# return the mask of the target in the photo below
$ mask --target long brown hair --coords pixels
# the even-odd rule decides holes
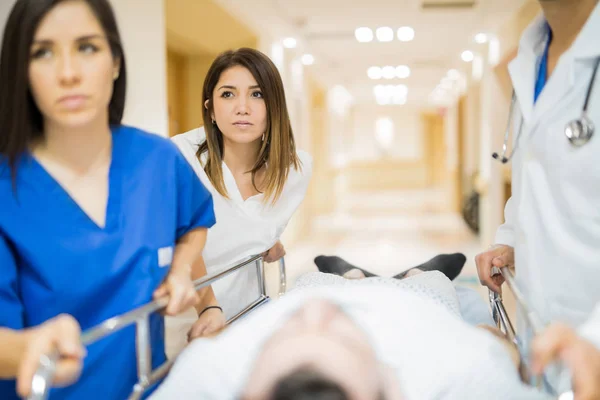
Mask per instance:
[[[261,90],[266,105],[267,117],[266,132],[256,161],[251,170],[253,187],[258,191],[255,182],[256,173],[266,164],[266,172],[263,185],[265,202],[270,200],[273,205],[280,196],[288,177],[290,168],[300,169],[300,162],[296,152],[295,143],[287,108],[282,79],[276,67],[268,57],[259,51],[248,48],[241,48],[234,51],[227,51],[219,55],[212,64],[205,79],[203,89],[203,100],[207,105],[203,110],[203,117],[206,139],[200,146],[196,155],[200,159],[206,152],[208,156],[204,169],[209,179],[217,191],[224,197],[228,197],[223,178],[222,164],[224,148],[223,135],[216,124],[211,123],[214,108],[213,99],[213,93],[222,73],[233,66],[241,66],[247,69],[253,76]]]

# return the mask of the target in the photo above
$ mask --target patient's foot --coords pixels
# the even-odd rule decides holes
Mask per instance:
[[[365,274],[359,269],[355,268],[347,272],[343,275],[344,278],[349,279],[363,279],[365,278]]]
[[[412,268],[398,275],[394,276],[394,278],[401,279],[405,278],[411,270],[416,269],[423,271],[439,271],[445,274],[450,280],[454,280],[460,273],[466,261],[465,255],[461,253],[456,253],[452,254],[441,254],[436,256],[430,260],[418,266]]]
[[[347,262],[341,258],[336,256],[324,256],[322,255],[315,258],[314,261],[317,267],[320,272],[333,274],[341,276],[345,276],[345,274],[353,270],[358,270],[363,273],[363,278],[368,277],[377,276],[367,271],[357,267]]]

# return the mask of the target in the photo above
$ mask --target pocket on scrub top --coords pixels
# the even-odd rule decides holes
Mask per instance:
[[[165,278],[169,271],[172,263],[175,249],[175,244],[155,248],[152,255],[151,260],[151,266],[150,270],[152,274],[156,281],[160,283]]]

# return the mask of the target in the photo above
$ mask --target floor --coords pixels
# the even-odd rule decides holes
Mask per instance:
[[[313,260],[317,255],[337,255],[354,264],[384,276],[391,276],[421,263],[438,254],[461,252],[467,256],[467,262],[458,281],[464,284],[478,289],[485,299],[488,292],[479,286],[475,267],[474,258],[481,249],[478,239],[464,224],[460,215],[444,211],[445,207],[444,193],[433,190],[428,191],[406,191],[381,194],[368,194],[353,196],[342,203],[336,214],[321,217],[313,221],[311,234],[303,241],[287,248],[286,264],[288,273],[288,286],[292,287],[297,277],[306,272],[316,270]],[[271,290],[276,286],[276,268],[270,268],[268,276],[268,285]]]

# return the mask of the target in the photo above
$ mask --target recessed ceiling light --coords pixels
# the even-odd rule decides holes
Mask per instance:
[[[302,63],[305,65],[310,65],[314,64],[314,57],[310,54],[304,54],[301,59]]]
[[[402,96],[406,96],[408,93],[408,87],[405,85],[402,84],[395,86],[394,90],[395,94],[401,95]]]
[[[488,41],[488,37],[487,34],[483,33],[477,33],[474,38],[475,42],[479,44],[483,44],[487,42]]]
[[[288,49],[295,48],[297,44],[297,43],[296,39],[292,37],[288,37],[283,40],[283,46],[286,48],[290,48]]]
[[[382,74],[383,78],[387,79],[391,79],[395,78],[396,74],[396,71],[394,67],[392,66],[386,66],[382,68]]]
[[[411,73],[411,71],[409,67],[405,65],[400,65],[396,67],[395,71],[396,77],[400,79],[404,79],[409,77]]]
[[[415,35],[415,32],[413,28],[406,26],[398,29],[397,34],[398,40],[405,42],[408,42],[413,40]]]
[[[394,37],[394,33],[391,27],[381,27],[376,30],[376,35],[377,39],[381,42],[388,42],[392,41]]]
[[[461,55],[462,60],[466,62],[472,62],[474,58],[474,55],[472,51],[466,50],[467,51],[463,51]]]
[[[375,79],[373,80],[381,79],[382,77],[382,70],[380,67],[374,66],[372,67],[371,67],[367,70],[367,74],[370,79]]]
[[[370,28],[366,27],[360,27],[355,30],[355,36],[358,42],[364,43],[372,41],[374,37],[373,32]]]

